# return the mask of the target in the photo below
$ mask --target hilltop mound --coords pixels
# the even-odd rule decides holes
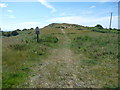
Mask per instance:
[[[54,23],[50,24],[47,26],[44,27],[56,27],[57,28],[62,27],[66,28],[75,27],[84,27],[84,26],[76,24],[72,24],[64,23]]]

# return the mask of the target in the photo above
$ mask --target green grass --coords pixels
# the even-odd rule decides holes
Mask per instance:
[[[95,28],[91,28],[91,30],[95,32],[106,33],[116,33],[120,32],[116,29],[110,29],[112,30],[108,29],[101,29]]]
[[[103,87],[109,89],[114,89],[118,90],[120,88],[117,86],[111,86],[107,85]]]
[[[39,85],[38,86],[35,84],[36,87],[56,87],[60,88],[62,87],[66,88],[70,85],[75,88],[86,88],[90,87],[90,88],[94,87],[101,88],[117,88],[118,86],[118,42],[117,40],[118,36],[117,31],[111,30],[110,32],[104,29],[103,30],[93,31],[93,29],[96,30],[95,28],[86,27],[75,25],[67,25],[72,28],[67,28],[63,30],[67,33],[63,34],[59,27],[59,25],[54,24],[41,29],[41,35],[39,35],[39,41],[37,44],[36,37],[34,30],[32,30],[18,31],[19,35],[15,36],[7,37],[2,37],[3,41],[2,45],[3,51],[2,50],[3,57],[2,55],[3,65],[3,88],[10,88],[23,87],[21,88],[29,87],[33,87],[25,84],[27,82],[28,82],[31,77],[33,78],[40,74],[41,78],[35,80],[35,81],[39,80]],[[48,83],[48,85],[45,84]]]
[[[49,34],[40,36],[40,38],[39,43],[36,42],[36,38],[34,34],[33,33],[29,33],[31,34],[31,37],[28,33],[26,36],[27,31],[22,31],[21,30],[20,35],[16,36],[8,37],[3,38],[3,52],[2,50],[3,55],[2,60],[3,58],[3,88],[14,88],[18,86],[23,82],[25,81],[28,76],[28,72],[29,74],[31,70],[31,66],[35,64],[34,63],[40,62],[42,58],[48,57],[46,56],[50,54],[47,52],[51,49],[56,47],[57,45],[58,39],[54,36]],[[10,41],[10,42],[7,41],[11,40]],[[33,31],[29,31],[31,32]]]
[[[2,88],[16,88],[16,86],[22,83],[27,79],[25,78],[29,75],[25,73],[20,71],[21,72],[13,72],[11,73],[7,72],[9,73],[4,73],[3,76],[3,84],[2,82],[3,86]],[[4,76],[4,74],[5,74],[5,75]]]
[[[91,60],[93,59],[89,60],[82,60],[82,63],[86,65],[94,65],[98,64],[98,60],[93,60],[95,59]]]
[[[77,68],[82,68],[80,67],[84,68],[82,70],[84,71],[81,71],[81,69],[78,70],[82,73],[78,74],[78,76],[81,80],[81,76],[80,78],[79,75],[84,77],[83,78],[82,80],[85,82],[87,82],[87,76],[85,81],[85,75],[88,76],[90,78],[95,78],[91,80],[96,80],[94,81],[99,87],[100,84],[103,88],[107,87],[112,88],[118,87],[118,83],[117,81],[118,77],[117,74],[118,76],[117,70],[118,72],[118,57],[117,59],[118,51],[118,42],[117,40],[118,34],[110,33],[104,33],[94,32],[90,32],[88,33],[72,35],[69,35],[69,36],[72,40],[71,48],[74,52],[75,53],[79,55],[79,54],[83,55],[83,59],[82,60],[78,60],[78,63],[79,67]],[[99,85],[98,84],[99,82]]]
[[[73,50],[75,51],[79,53],[79,52],[83,53],[88,57],[95,59],[98,58],[96,59],[100,59],[108,57],[113,59],[117,59],[118,47],[117,34],[106,34],[94,33],[90,33],[86,35],[84,33],[84,36],[81,35],[80,37],[80,35],[75,37],[74,39],[73,37],[73,45],[72,43],[71,48],[75,49]],[[91,34],[96,34],[92,36],[91,35]],[[98,36],[95,35],[99,34],[98,35]]]

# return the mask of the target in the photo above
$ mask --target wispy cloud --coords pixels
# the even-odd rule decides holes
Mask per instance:
[[[12,13],[14,11],[12,10],[6,10],[10,13]]]
[[[41,4],[48,8],[52,10],[52,13],[56,12],[56,9],[50,4],[45,0],[38,0]]]
[[[97,6],[92,6],[89,8],[95,8]]]
[[[0,3],[0,8],[8,7],[6,6],[8,5],[4,3]]]

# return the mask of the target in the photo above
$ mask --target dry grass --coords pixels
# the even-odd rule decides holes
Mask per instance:
[[[40,38],[43,40],[36,44],[34,32],[33,30],[27,31],[21,31],[19,36],[11,37],[7,38],[3,38],[3,71],[4,69],[3,76],[4,81],[3,86],[4,88],[8,87],[12,87],[33,88],[33,87],[38,88],[114,88],[118,87],[118,69],[117,50],[117,34],[113,33],[104,33],[94,32],[85,27],[75,27],[64,29],[63,29],[65,33],[62,33],[61,29],[57,26],[53,27],[47,27],[42,29]],[[56,36],[58,40],[56,43]],[[81,29],[83,30],[77,30],[79,29],[77,28]],[[101,55],[97,56],[95,56],[99,54]],[[108,53],[103,53],[103,52],[107,52]]]

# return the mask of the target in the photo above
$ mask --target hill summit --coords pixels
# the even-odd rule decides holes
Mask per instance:
[[[62,27],[66,28],[75,27],[84,27],[84,26],[76,24],[72,24],[64,23],[52,23],[47,26],[44,27],[57,27],[55,28],[59,27],[58,28]]]

